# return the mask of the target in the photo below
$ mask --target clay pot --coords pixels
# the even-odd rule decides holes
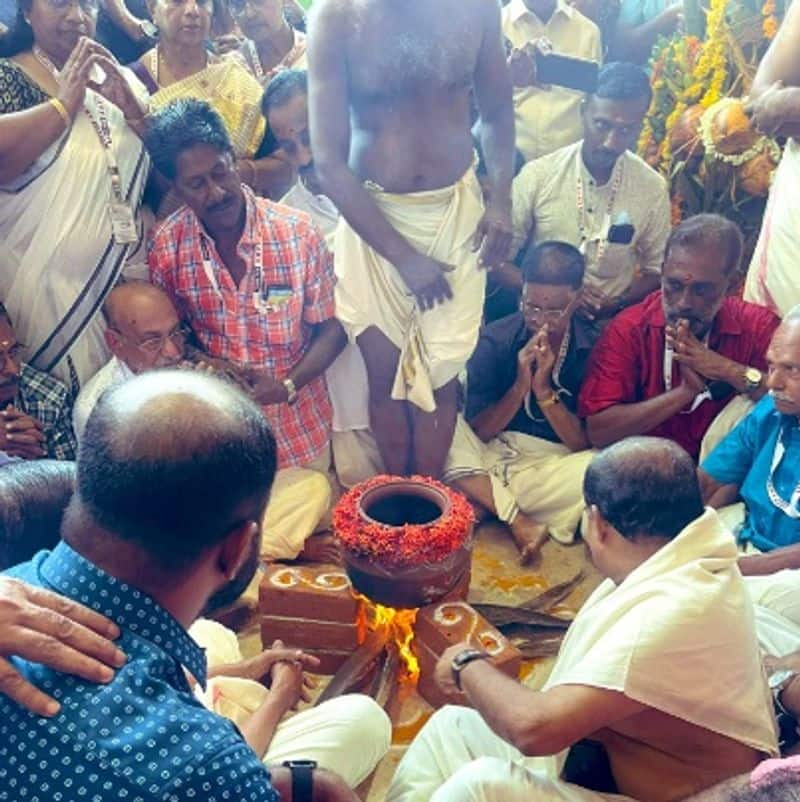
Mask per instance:
[[[346,571],[355,589],[373,601],[392,608],[417,608],[434,602],[459,589],[456,595],[465,596],[468,588],[472,544],[470,531],[463,545],[457,550],[438,562],[403,568],[383,566],[345,550],[343,554]],[[450,502],[446,495],[436,488],[418,481],[401,479],[368,490],[360,499],[358,512],[366,522],[402,529],[405,524],[429,524],[448,514],[450,510]]]
[[[699,104],[695,104],[684,111],[673,127],[670,133],[670,147],[674,158],[686,162],[698,163],[705,153],[699,128],[704,109]]]
[[[711,114],[710,127],[711,137],[718,152],[725,155],[737,155],[743,153],[757,142],[759,135],[751,126],[749,118],[745,112],[742,102],[738,100],[732,101],[726,99],[711,107],[706,113]]]
[[[752,159],[737,168],[736,176],[739,187],[753,197],[764,197],[768,195],[773,174],[777,165],[768,152],[763,151]]]

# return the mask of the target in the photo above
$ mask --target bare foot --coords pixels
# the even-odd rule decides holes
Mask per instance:
[[[333,536],[328,533],[323,533],[310,536],[305,542],[304,548],[297,557],[297,561],[313,563],[330,563],[340,565],[342,564],[342,559],[339,547]]]
[[[520,565],[528,565],[537,557],[548,536],[548,531],[546,526],[520,511],[509,526],[514,540],[520,552]]]

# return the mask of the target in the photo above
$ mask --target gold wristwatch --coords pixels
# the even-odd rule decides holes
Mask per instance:
[[[744,379],[746,387],[746,393],[749,394],[753,393],[761,387],[764,377],[762,372],[756,368],[748,366],[744,372]]]

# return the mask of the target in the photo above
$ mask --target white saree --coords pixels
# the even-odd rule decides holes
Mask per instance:
[[[108,359],[100,313],[101,304],[127,264],[146,263],[143,223],[138,213],[149,164],[142,142],[126,124],[121,110],[106,101],[105,106],[112,137],[112,146],[119,167],[124,195],[137,217],[139,243],[121,245],[114,241],[108,209],[111,189],[105,152],[86,112],[77,114],[74,125],[46,150],[21,176],[0,188],[0,296],[12,318],[18,338],[26,347],[26,360],[35,367],[56,376],[71,385],[71,363],[80,383],[87,381]],[[98,95],[88,89],[86,103],[96,110]],[[129,73],[129,81],[146,97],[143,86]]]

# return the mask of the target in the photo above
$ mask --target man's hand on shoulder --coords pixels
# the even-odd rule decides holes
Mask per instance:
[[[45,440],[42,425],[38,420],[22,412],[13,406],[10,406],[0,412],[0,450],[5,451],[9,456],[13,456],[28,460],[44,458],[46,454],[44,446]]]
[[[20,705],[39,715],[52,716],[59,712],[58,703],[26,681],[7,658],[14,656],[45,665],[57,671],[75,675],[91,682],[106,683],[113,679],[112,667],[120,667],[125,664],[126,657],[112,642],[120,633],[115,624],[101,615],[71,600],[12,578],[0,576],[0,691]]]

